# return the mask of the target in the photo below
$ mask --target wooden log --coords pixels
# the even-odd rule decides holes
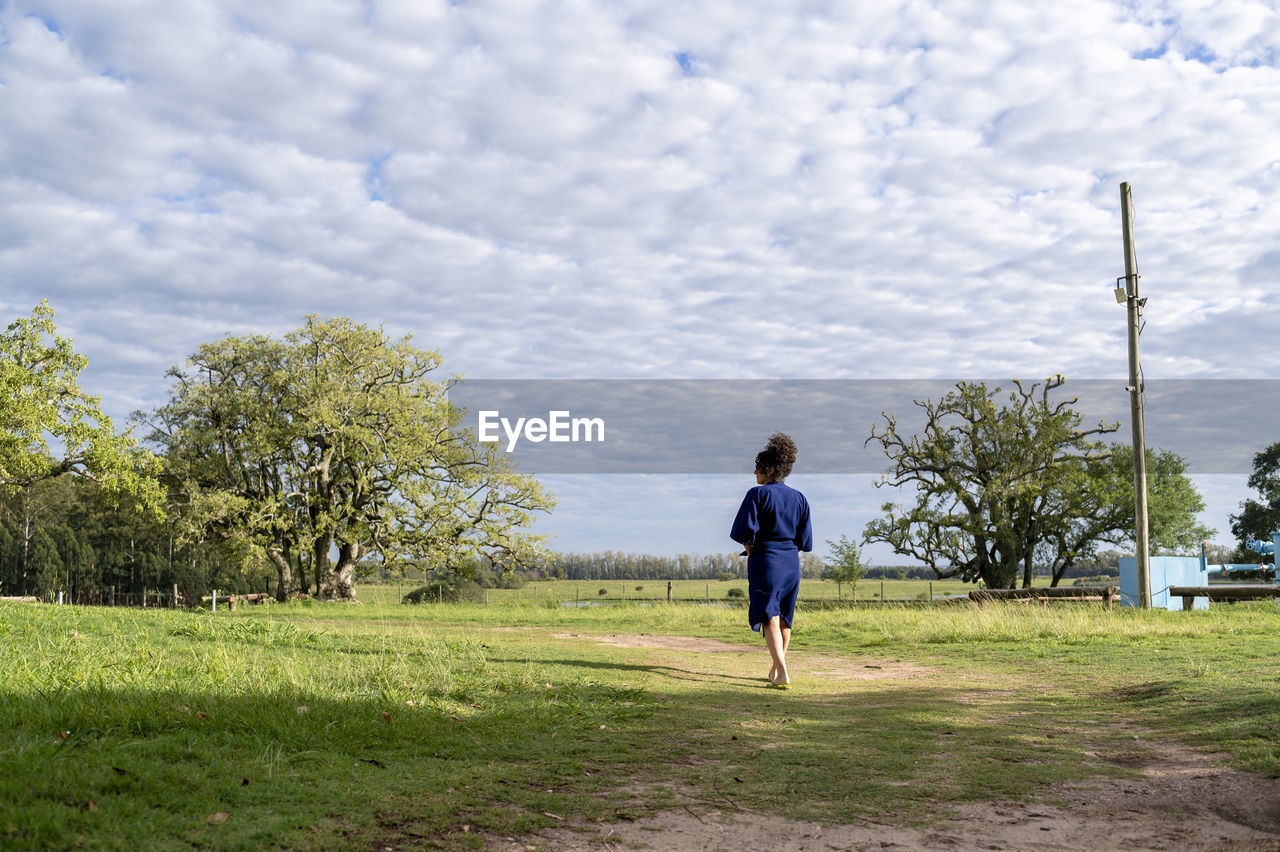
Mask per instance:
[[[1114,586],[1104,587],[1047,587],[1023,589],[988,589],[976,590],[969,593],[969,599],[984,605],[993,601],[1015,601],[1019,602],[1038,601],[1045,603],[1060,602],[1104,603],[1109,609],[1118,598],[1118,594]]]
[[[1280,598],[1280,585],[1256,585],[1233,584],[1229,585],[1195,586],[1169,586],[1169,595],[1176,597],[1206,597],[1212,600],[1240,600],[1274,598]]]

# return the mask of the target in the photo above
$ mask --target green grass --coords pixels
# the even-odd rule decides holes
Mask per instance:
[[[677,634],[756,643],[739,609],[691,606],[567,608],[556,605],[271,605],[214,613],[0,604],[0,848],[325,848],[413,842],[439,848],[480,848],[487,838],[527,835],[564,817],[581,821],[634,817],[671,807],[742,808],[834,822],[864,817],[918,825],[944,816],[952,804],[1030,795],[1059,780],[1125,771],[1134,726],[1228,754],[1236,765],[1280,777],[1280,610],[1269,602],[1187,613],[1106,611],[1091,606],[870,608],[799,612],[793,647],[796,688],[780,695],[763,689],[765,654],[715,654],[599,644],[593,637],[624,633]],[[884,665],[887,677],[848,679],[816,674],[835,669],[865,675],[867,664]]]

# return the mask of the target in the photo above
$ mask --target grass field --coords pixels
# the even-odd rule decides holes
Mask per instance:
[[[0,848],[363,848],[415,838],[429,847],[466,849],[569,821],[630,819],[674,807],[732,801],[759,811],[834,822],[858,817],[926,824],[960,803],[1024,796],[1063,779],[1129,771],[1123,759],[1135,725],[1192,745],[1220,750],[1241,768],[1280,777],[1280,609],[1268,602],[1186,613],[1115,611],[1075,604],[1056,608],[878,606],[799,613],[792,652],[796,688],[786,694],[763,690],[764,653],[716,654],[600,643],[611,634],[663,634],[755,643],[739,609],[690,605],[580,608],[512,603],[481,605],[318,604],[301,602],[214,613],[0,604]],[[845,677],[872,664],[902,676]]]
[[[487,602],[498,604],[562,602],[666,602],[667,580],[561,580],[531,582],[519,589],[491,589],[486,592]],[[880,601],[915,600],[949,596],[966,595],[976,587],[958,580],[863,580],[852,590],[847,583],[840,587],[832,580],[802,580],[800,600],[854,600],[867,602]],[[730,589],[747,590],[747,580],[733,580],[676,580],[671,582],[672,600],[731,602]],[[422,583],[406,582],[362,586],[358,594],[360,599],[370,603],[393,603]],[[1048,578],[1037,576],[1035,586],[1048,585]]]

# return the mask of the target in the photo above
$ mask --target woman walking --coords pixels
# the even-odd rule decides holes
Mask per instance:
[[[773,688],[788,689],[790,682],[786,659],[800,578],[799,551],[812,551],[812,535],[809,506],[803,494],[784,483],[796,459],[796,446],[789,436],[776,432],[755,459],[756,486],[747,491],[729,535],[746,548],[749,589],[749,622],[753,630],[762,631],[772,660],[768,685]]]

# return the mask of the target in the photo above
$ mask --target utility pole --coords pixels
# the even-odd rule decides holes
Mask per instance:
[[[1139,339],[1142,308],[1146,300],[1139,295],[1139,279],[1133,236],[1133,217],[1130,185],[1126,181],[1120,186],[1125,270],[1124,287],[1127,317],[1129,385],[1134,463],[1135,530],[1137,575],[1139,606],[1146,611],[1152,607],[1150,576],[1149,541],[1143,400],[1144,387],[1141,375],[1139,355]],[[1120,292],[1118,287],[1116,294],[1119,300]]]

